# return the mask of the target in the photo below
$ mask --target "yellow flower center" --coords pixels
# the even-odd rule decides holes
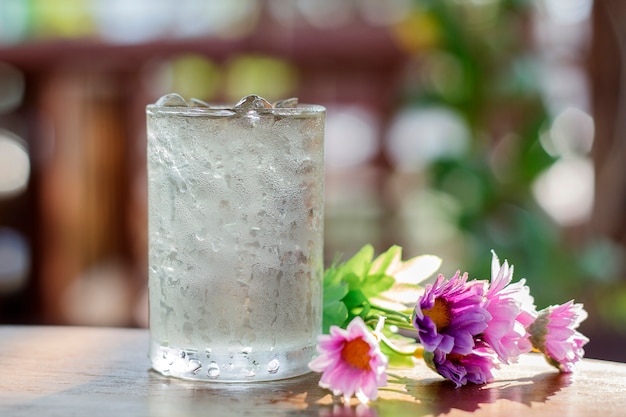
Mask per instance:
[[[369,354],[370,348],[369,344],[361,338],[356,338],[345,343],[341,353],[341,358],[353,367],[366,371],[370,371],[370,358]]]
[[[450,324],[450,313],[448,303],[444,300],[440,298],[436,298],[434,304],[432,308],[423,310],[423,314],[427,316],[432,320],[436,327],[438,332],[445,328]]]

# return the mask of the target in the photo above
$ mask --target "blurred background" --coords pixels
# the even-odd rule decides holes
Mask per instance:
[[[430,252],[444,258],[442,272],[448,275],[459,269],[470,271],[473,278],[488,278],[492,249],[515,265],[515,278],[527,278],[539,308],[573,299],[585,303],[590,315],[581,330],[592,339],[586,349],[589,357],[626,361],[626,121],[625,80],[626,2],[615,0],[133,0],[0,0],[0,323],[147,326],[147,244],[146,239],[145,106],[170,91],[212,102],[232,103],[253,92],[272,101],[293,96],[327,106],[326,165],[326,255],[328,264],[338,253],[348,257],[369,242],[380,252],[395,243],[404,247],[404,258]]]

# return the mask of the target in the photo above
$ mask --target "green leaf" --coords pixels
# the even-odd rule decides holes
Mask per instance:
[[[341,282],[341,280],[335,280],[333,276],[328,275],[328,279],[325,278],[324,283],[324,302],[339,301],[348,293],[349,287],[347,283]]]
[[[384,291],[388,290],[395,282],[394,278],[386,275],[385,272],[396,256],[397,257],[401,256],[402,247],[397,246],[393,246],[384,253],[378,256],[373,262],[374,250],[371,245],[366,245],[352,258],[339,268],[345,271],[344,279],[349,285],[351,291],[360,290],[366,299],[377,295]],[[377,266],[372,274],[373,265]]]
[[[385,252],[379,255],[372,263],[373,271],[369,272],[380,273],[385,273],[394,260],[401,261],[402,247],[394,245]]]
[[[348,311],[344,303],[340,301],[336,300],[337,301],[326,302],[324,303],[323,320],[322,330],[324,334],[328,334],[329,330],[332,325],[343,327],[348,317]]]
[[[342,282],[342,272],[339,267],[331,266],[325,271],[324,278],[324,287],[330,287],[340,285]]]
[[[361,284],[361,290],[364,295],[368,298],[377,296],[381,293],[391,288],[395,282],[395,280],[393,277],[383,274],[378,274],[374,275],[367,275]]]
[[[341,267],[358,277],[357,278],[366,276],[369,272],[374,254],[374,250],[373,246],[368,244],[363,247],[351,258]]]
[[[368,300],[361,290],[357,289],[355,290],[350,290],[342,300],[344,302],[348,309],[352,309],[356,307],[359,307],[365,304]]]
[[[387,269],[395,262],[401,262],[401,254],[402,248],[398,246],[393,246],[373,261],[374,249],[371,245],[365,245],[351,258],[343,264],[334,263],[324,273],[324,317],[323,328],[325,333],[333,325],[344,326],[349,320],[358,315],[365,320],[371,319],[370,314],[372,307],[368,299],[379,296],[383,292],[389,290],[395,283],[395,278],[386,274]],[[379,313],[373,314],[377,318]]]
[[[354,317],[359,316],[367,323],[369,314],[371,310],[371,306],[369,303],[365,302],[359,306],[352,308],[349,312],[349,320],[351,321]]]
[[[362,283],[364,279],[364,276],[362,275],[357,274],[353,272],[347,272],[347,270],[343,278],[344,280],[348,285],[351,291],[352,290],[358,290],[362,287]]]

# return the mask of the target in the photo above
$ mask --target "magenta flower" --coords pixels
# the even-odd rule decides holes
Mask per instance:
[[[319,384],[322,388],[331,389],[335,395],[343,395],[347,401],[354,395],[364,404],[377,398],[378,388],[387,385],[386,370],[388,362],[387,357],[381,352],[378,340],[365,324],[361,318],[357,316],[349,324],[345,330],[337,326],[331,326],[329,335],[321,335],[318,339],[318,348],[319,355],[309,363],[309,368],[314,371],[322,373]]]
[[[426,351],[440,350],[444,354],[454,353],[464,355],[471,353],[474,347],[474,337],[484,331],[492,315],[484,308],[485,285],[483,281],[475,281],[467,282],[467,272],[462,277],[458,271],[448,282],[443,275],[439,275],[435,283],[427,285],[423,294],[417,302],[413,319],[413,325],[417,329],[420,340]]]
[[[536,315],[534,301],[524,280],[511,284],[514,268],[512,264],[509,268],[507,260],[500,266],[499,259],[493,251],[492,268],[490,285],[486,295],[485,307],[492,317],[483,333],[483,338],[492,348],[503,363],[516,362],[519,355],[529,352],[533,349],[526,327],[533,322]]]
[[[481,344],[470,353],[465,355],[455,354],[445,354],[439,350],[434,352],[425,352],[424,359],[428,366],[445,378],[454,382],[456,389],[468,383],[483,384],[493,381],[494,377],[491,371],[498,368],[497,358],[495,353],[486,344]]]
[[[576,363],[584,356],[583,346],[590,340],[576,330],[582,321],[587,318],[587,313],[584,309],[582,304],[575,304],[571,301],[561,305],[551,306],[539,312],[536,320],[529,326],[530,340],[535,348],[543,353],[550,364],[554,366],[562,372],[567,373],[572,372]]]

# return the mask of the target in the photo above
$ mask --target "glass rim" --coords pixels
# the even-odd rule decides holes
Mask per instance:
[[[325,106],[314,104],[299,104],[295,107],[279,107],[243,109],[236,109],[232,106],[215,104],[211,104],[208,106],[165,106],[154,103],[146,105],[146,113],[150,115],[168,114],[186,117],[198,117],[202,116],[215,117],[248,117],[252,115],[283,116],[316,116],[323,115],[326,111]]]

